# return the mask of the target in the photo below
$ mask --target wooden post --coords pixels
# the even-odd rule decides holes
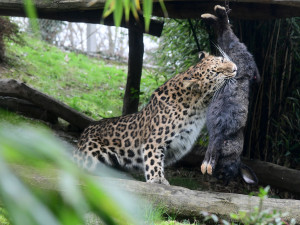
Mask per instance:
[[[139,98],[140,88],[140,84],[142,71],[143,59],[144,48],[143,37],[143,32],[135,29],[129,29],[129,49],[128,68],[128,72],[126,88],[123,103],[123,115],[133,113],[138,111]]]

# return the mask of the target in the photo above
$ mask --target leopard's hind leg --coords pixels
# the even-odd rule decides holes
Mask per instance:
[[[77,164],[79,166],[88,170],[89,171],[94,171],[100,166],[98,165],[102,163],[115,167],[120,167],[121,165],[120,161],[119,156],[108,147],[106,146],[101,146],[101,144],[92,141],[88,141],[86,144],[80,147],[76,150],[74,151],[73,155],[73,159]]]
[[[164,174],[164,155],[163,150],[164,152],[164,147],[160,146],[156,146],[152,143],[145,143],[142,148],[143,155],[144,161],[144,170],[146,181],[146,182],[151,183],[157,183],[162,184],[169,185],[169,182],[165,179]]]

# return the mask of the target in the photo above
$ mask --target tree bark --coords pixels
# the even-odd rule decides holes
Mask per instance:
[[[126,88],[124,97],[123,106],[123,115],[133,113],[138,111],[139,98],[140,90],[140,84],[142,72],[143,58],[144,49],[143,38],[143,33],[129,28],[129,51],[128,68],[128,72]]]
[[[102,185],[108,188],[113,187],[117,187],[122,191],[130,193],[141,197],[159,207],[164,207],[167,214],[176,214],[178,218],[186,218],[197,219],[202,218],[201,212],[205,211],[210,213],[217,214],[220,218],[230,219],[230,213],[237,213],[242,210],[245,211],[253,211],[254,207],[259,205],[259,197],[230,193],[224,193],[197,191],[190,190],[186,188],[174,186],[169,186],[158,184],[151,184],[139,181],[110,178],[100,178],[95,176],[94,179],[98,179],[101,184]],[[13,169],[30,184],[42,189],[53,190],[59,190],[59,178],[54,175],[50,176],[49,175],[45,176],[41,175],[40,171],[23,166],[16,165],[12,165]],[[283,212],[289,212],[288,216],[284,217],[285,220],[296,219],[299,224],[300,218],[300,201],[298,200],[276,199],[268,198],[263,201],[263,209],[271,209]],[[59,174],[56,170],[48,174]],[[82,186],[86,184],[78,184]]]
[[[16,112],[25,116],[28,117],[41,120],[55,124],[58,122],[58,117],[52,113],[35,105],[30,102],[29,101],[16,98],[8,97],[0,97],[0,108],[1,108],[14,112]]]
[[[77,127],[82,130],[90,124],[94,120],[75,110],[63,103],[57,100],[52,97],[40,92],[35,89],[30,87],[24,83],[13,79],[0,79],[0,96],[5,96],[14,97],[26,100],[38,106],[42,109],[46,110],[60,117],[68,122],[72,125]]]

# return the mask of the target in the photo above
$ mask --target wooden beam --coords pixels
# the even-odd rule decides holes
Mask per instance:
[[[37,10],[38,18],[43,19],[48,19],[65,21],[72,22],[79,22],[97,24],[101,24],[109,26],[114,26],[114,20],[112,15],[102,20],[103,11],[100,4],[98,8],[92,7],[87,7],[87,1],[76,0],[69,0],[58,3],[51,3],[43,1],[35,1]],[[136,30],[142,30],[143,33],[147,33],[151,35],[155,36],[160,37],[163,29],[163,22],[151,19],[150,23],[150,27],[148,33],[145,29],[144,20],[141,15],[138,22],[131,16],[129,21],[125,21],[124,17],[120,26],[126,28],[130,28]],[[25,17],[27,16],[24,10],[24,7],[21,0],[12,0],[11,2],[6,0],[0,0],[0,15],[7,16]],[[72,5],[71,2],[77,2],[77,4]]]
[[[229,5],[232,10],[230,14],[230,18],[241,19],[260,20],[295,17],[300,16],[300,1],[289,1],[261,0],[263,1],[255,0],[234,0],[229,1]],[[216,4],[224,5],[224,0],[219,0],[209,1],[205,0],[193,1],[194,0],[186,1],[170,1],[166,0],[165,3],[169,17],[179,19],[196,18],[200,19],[201,14],[206,13],[213,13],[213,9]],[[154,4],[153,11],[153,15],[161,17],[164,15],[159,4]]]
[[[126,88],[124,97],[123,106],[123,115],[130,114],[138,111],[139,98],[140,90],[140,84],[142,72],[143,58],[144,51],[143,34],[141,31],[137,31],[129,28],[129,48],[128,67],[128,71]]]
[[[34,0],[40,18],[62,20],[74,22],[100,23],[102,12],[106,0],[99,0],[95,2],[96,3],[89,6],[90,0]],[[230,8],[233,9],[230,18],[247,19],[266,19],[283,18],[300,16],[300,0],[231,0],[229,3]],[[165,4],[168,12],[169,17],[178,19],[191,18],[199,18],[202,13],[212,12],[214,5],[219,4],[224,6],[224,0],[165,0]],[[15,16],[25,16],[23,4],[23,0],[0,0],[0,15]],[[164,16],[158,0],[154,0],[153,15],[158,16]],[[159,36],[156,34],[152,34],[154,28],[150,28],[149,34]],[[121,25],[127,27],[132,25],[132,23],[126,24],[126,22]],[[155,30],[162,27],[153,22],[153,27],[159,26]],[[112,18],[110,18],[107,25],[113,24]]]

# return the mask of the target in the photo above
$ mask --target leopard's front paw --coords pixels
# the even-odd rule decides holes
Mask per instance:
[[[152,183],[162,184],[166,185],[170,185],[168,181],[163,177],[156,177],[152,179],[147,181],[147,182]]]

